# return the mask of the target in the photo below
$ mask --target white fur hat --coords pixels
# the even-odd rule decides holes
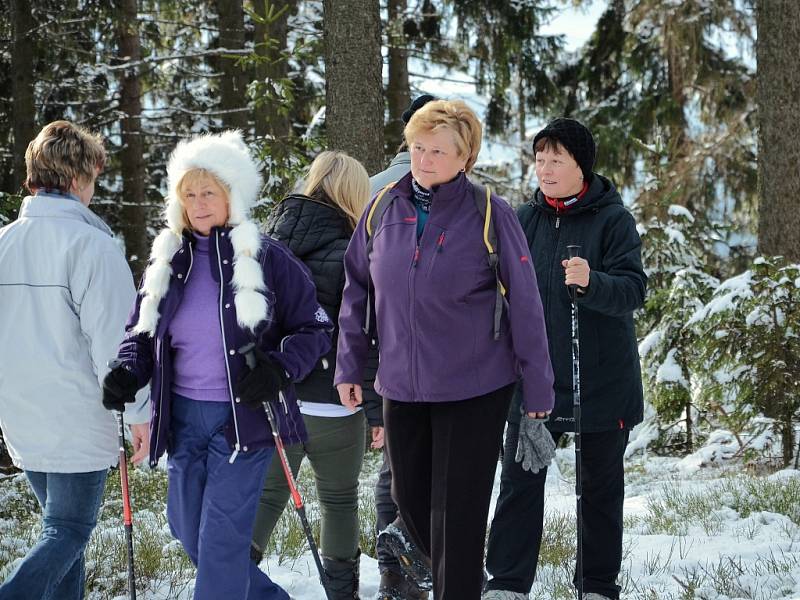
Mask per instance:
[[[165,217],[168,227],[162,230],[153,242],[150,263],[145,272],[139,318],[133,332],[154,335],[159,320],[158,305],[167,292],[172,274],[171,258],[181,248],[183,231],[188,227],[180,200],[179,186],[186,172],[195,169],[203,169],[214,174],[229,189],[229,216],[227,225],[233,227],[230,238],[234,250],[233,275],[234,299],[239,325],[254,330],[256,325],[267,318],[269,309],[264,295],[258,293],[266,288],[258,258],[261,240],[257,226],[249,218],[251,209],[258,198],[263,183],[258,167],[237,129],[217,134],[204,134],[179,143],[171,155],[167,166],[168,190],[166,200]]]
[[[192,169],[204,169],[214,174],[230,191],[228,225],[235,226],[246,221],[262,187],[262,179],[257,166],[243,140],[241,132],[237,130],[231,130],[218,134],[205,134],[179,143],[171,155],[167,166],[168,186],[166,213],[167,224],[172,231],[180,236],[188,224],[184,222],[184,212],[180,203],[180,191],[178,187],[185,174]]]

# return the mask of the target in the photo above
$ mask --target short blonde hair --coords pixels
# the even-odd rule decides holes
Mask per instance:
[[[193,232],[183,200],[184,197],[183,192],[185,186],[196,183],[202,180],[210,179],[220,186],[224,192],[228,206],[228,210],[230,213],[230,189],[225,183],[210,170],[197,167],[199,168],[193,168],[185,172],[180,178],[175,186],[174,193],[181,207],[183,219],[186,228]]]
[[[482,126],[475,112],[468,107],[466,103],[460,100],[436,100],[429,102],[414,113],[405,128],[404,135],[407,142],[412,144],[416,136],[421,133],[435,133],[444,129],[451,130],[460,157],[467,157],[465,171],[469,174],[476,161],[480,150],[482,137]]]
[[[27,174],[25,185],[29,191],[50,188],[66,192],[70,190],[73,179],[84,184],[95,180],[95,170],[102,169],[106,161],[107,154],[100,136],[70,122],[59,120],[47,124],[29,144],[25,156]]]
[[[314,160],[309,169],[303,193],[310,197],[319,196],[322,191],[326,197],[345,213],[351,226],[355,227],[369,199],[370,193],[369,177],[365,168],[359,161],[340,151],[323,151]]]

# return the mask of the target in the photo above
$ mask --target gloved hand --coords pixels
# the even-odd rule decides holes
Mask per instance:
[[[139,388],[138,380],[135,374],[122,365],[113,368],[108,372],[103,381],[103,394],[102,398],[103,406],[108,410],[112,410],[124,412],[126,403],[131,403],[135,401],[135,395]]]
[[[290,380],[282,367],[274,362],[262,352],[256,351],[257,362],[254,368],[244,371],[237,385],[237,395],[244,404],[253,408],[260,407],[264,401],[277,401],[280,391],[284,390],[289,384]]]
[[[515,461],[521,464],[522,468],[535,474],[544,468],[548,467],[555,454],[555,444],[551,435],[545,426],[546,419],[539,419],[523,414],[520,423],[519,435]]]

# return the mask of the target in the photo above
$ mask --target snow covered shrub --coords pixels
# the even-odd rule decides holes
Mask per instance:
[[[706,226],[698,223],[687,209],[673,204],[667,209],[665,221],[653,216],[640,230],[643,242],[643,261],[649,280],[645,309],[638,314],[638,328],[646,333],[639,346],[646,399],[656,409],[662,446],[676,441],[692,452],[694,434],[693,411],[694,406],[692,390],[695,380],[690,366],[696,361],[698,348],[697,332],[685,324],[710,298],[713,290],[720,282],[704,270],[704,258],[709,255],[714,233]],[[675,425],[683,422],[682,431],[675,431]]]
[[[788,465],[791,461],[794,444],[793,422],[800,406],[800,264],[789,264],[781,257],[759,257],[754,262],[751,269],[722,283],[715,291],[711,300],[692,317],[688,323],[698,334],[701,363],[714,375],[699,392],[708,403],[726,397],[725,405],[720,407],[720,414],[734,433],[746,432],[762,415],[774,420],[781,436],[783,465]]]

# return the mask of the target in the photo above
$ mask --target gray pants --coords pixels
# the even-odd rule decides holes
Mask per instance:
[[[320,551],[326,556],[338,560],[352,559],[357,555],[359,535],[358,514],[358,478],[361,470],[365,448],[366,422],[363,411],[343,417],[327,417],[303,416],[309,436],[307,443],[287,446],[286,451],[291,469],[296,476],[304,457],[308,457],[314,473],[321,513]],[[254,525],[253,541],[259,548],[264,549],[280,516],[285,508],[290,494],[280,460],[277,454],[269,465]]]

